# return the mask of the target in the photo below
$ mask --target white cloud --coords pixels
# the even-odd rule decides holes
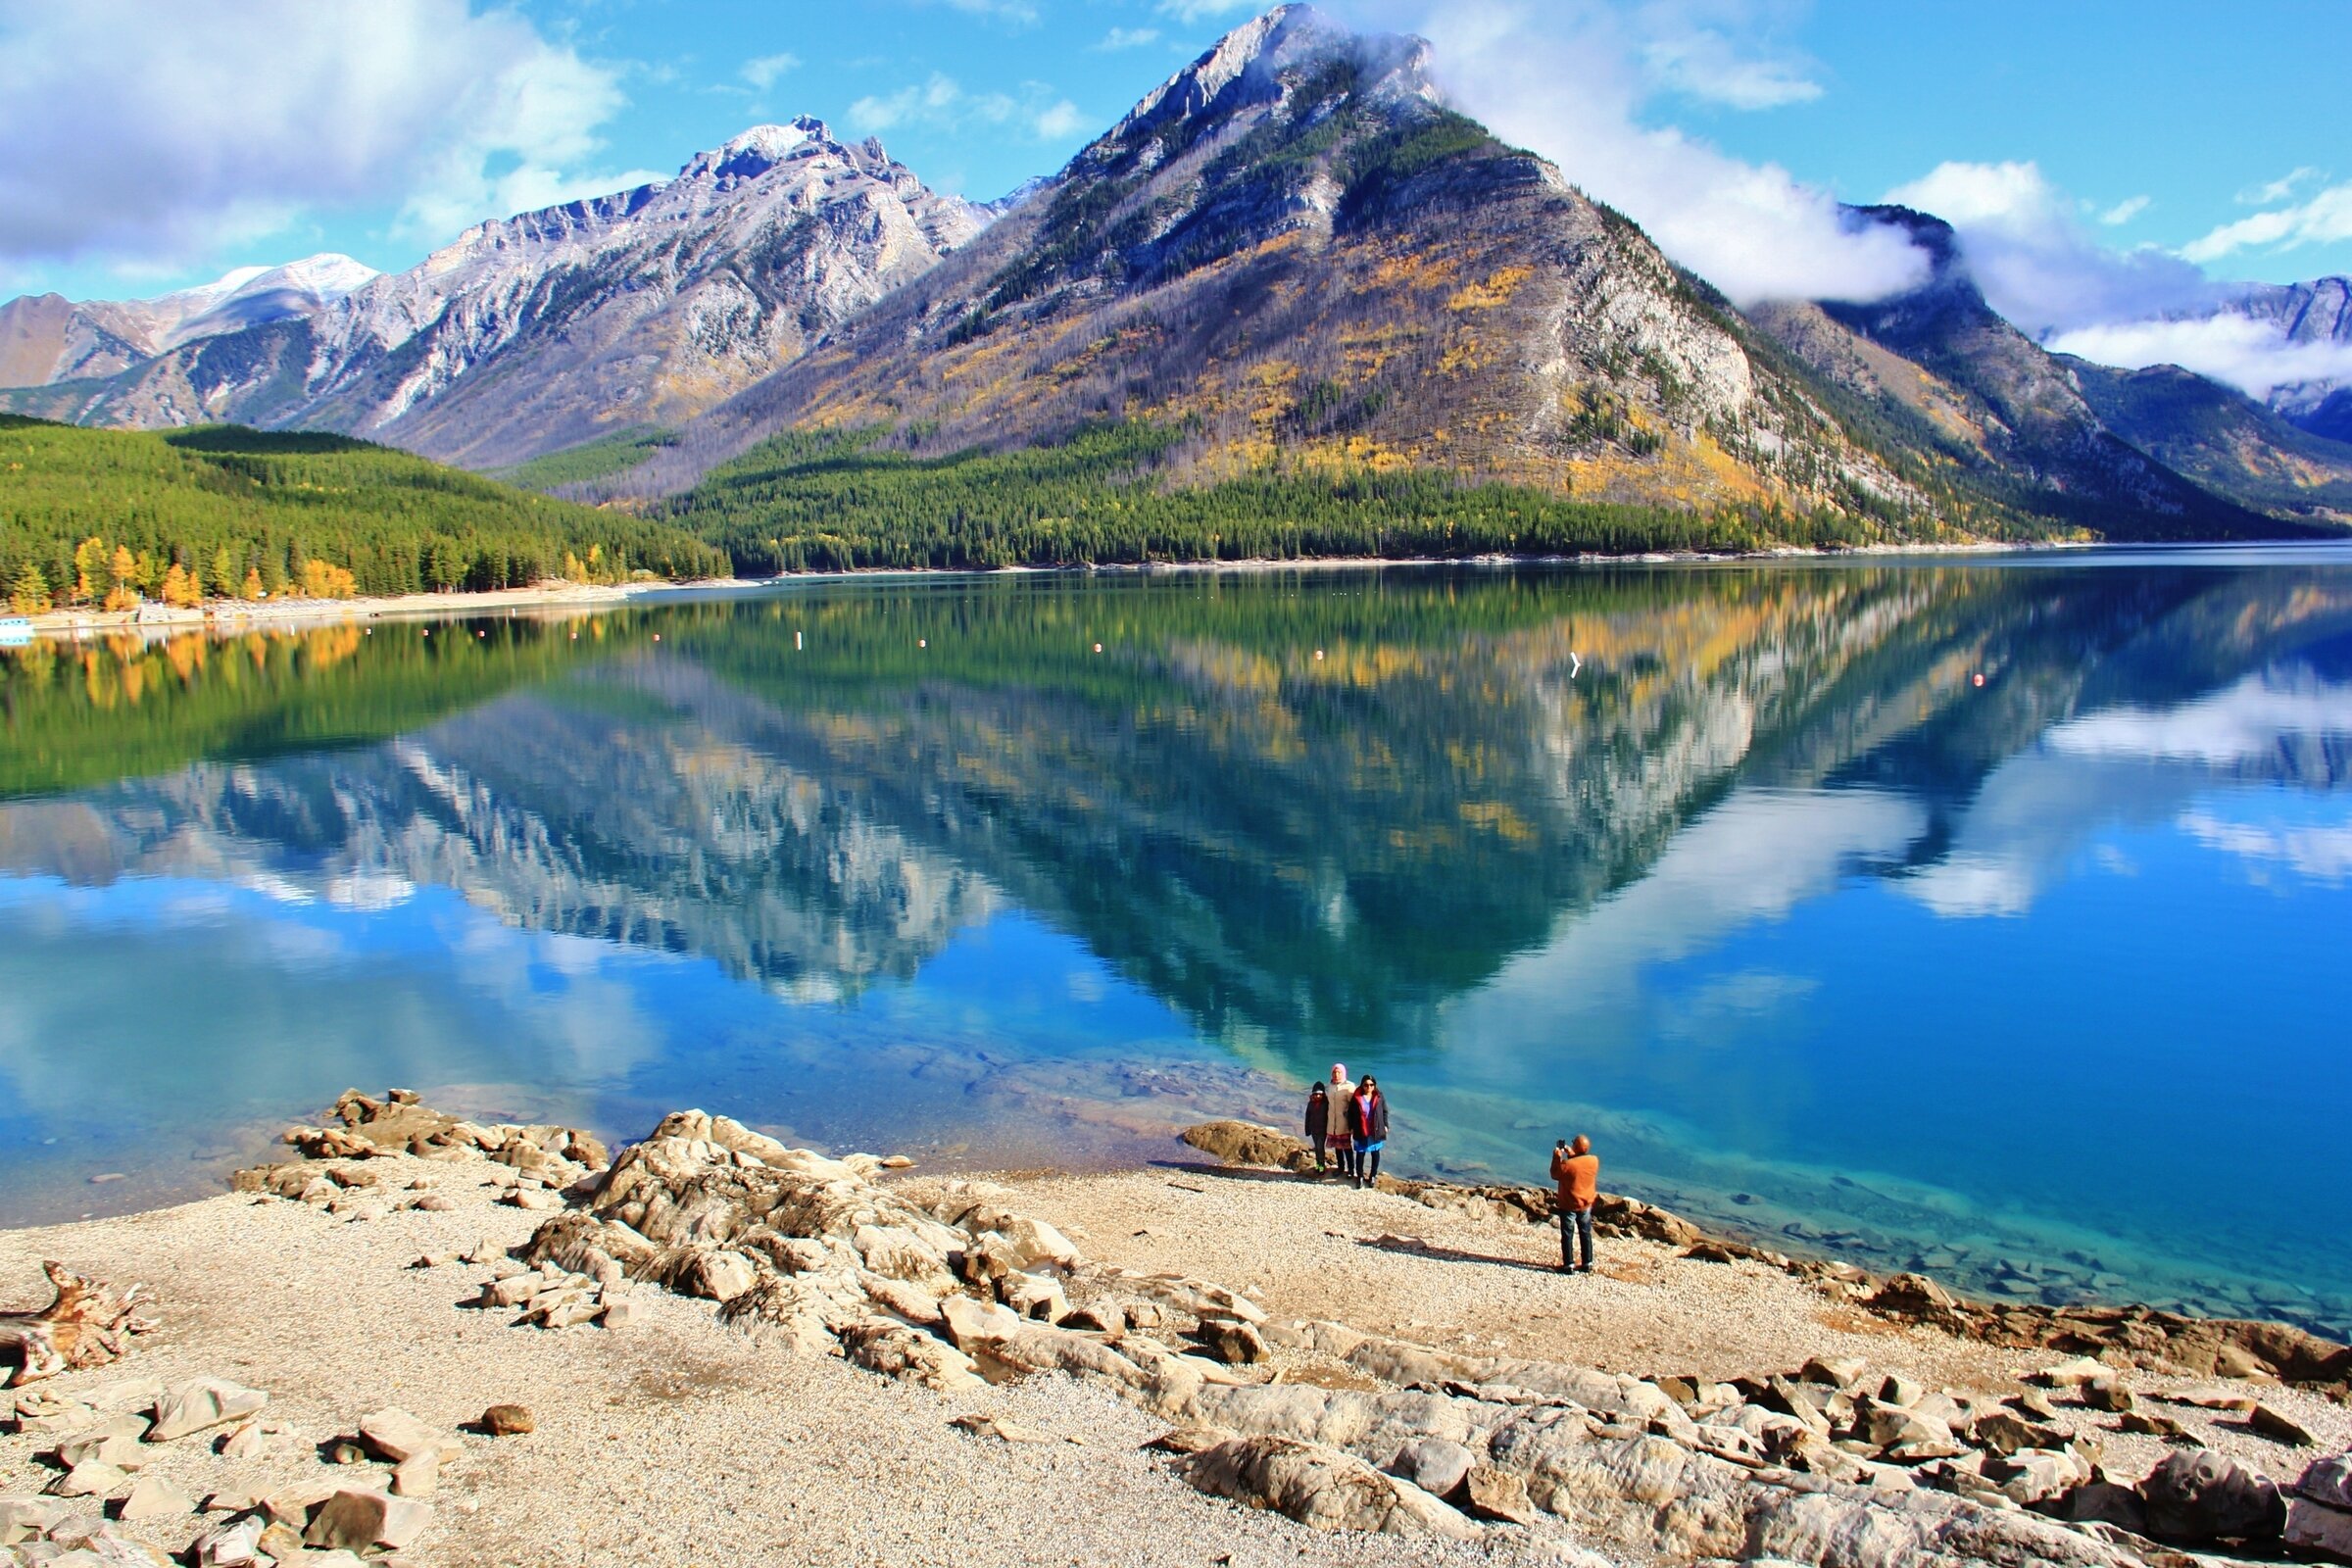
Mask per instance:
[[[2288,201],[2304,183],[2323,177],[2322,171],[2310,166],[2299,166],[2283,176],[2261,185],[2250,187],[2237,193],[2235,200],[2242,205],[2270,206]]]
[[[1747,164],[1679,130],[1643,125],[1640,118],[1650,96],[1667,88],[1747,106],[1798,101],[1812,82],[1769,48],[1743,42],[1740,5],[1653,4],[1627,9],[1589,0],[1348,0],[1339,8],[1358,24],[1422,33],[1436,46],[1434,68],[1454,106],[1486,122],[1502,138],[1546,156],[1577,185],[1634,218],[1672,256],[1742,303],[1779,298],[1875,299],[1924,281],[1928,259],[1896,228],[1852,220],[1830,192],[1803,184],[1778,166]]]
[[[1159,12],[1190,25],[1232,15],[1241,11],[1257,9],[1257,0],[1160,0]]]
[[[2119,226],[2129,222],[2151,205],[2151,198],[2145,195],[2135,195],[2098,213],[2097,217],[2100,223],[2107,226]]]
[[[1099,51],[1117,51],[1148,46],[1158,41],[1161,36],[1159,29],[1152,27],[1131,28],[1114,25],[1094,48]]]
[[[1995,310],[2035,337],[2098,324],[2208,308],[2221,296],[2200,270],[2152,247],[2118,252],[2094,239],[2080,221],[2079,209],[2033,162],[1975,163],[1945,162],[1922,177],[1887,191],[1885,200],[1941,217],[1956,229],[1971,273]]]
[[[1678,831],[1645,876],[1558,923],[1547,941],[1513,957],[1488,985],[1454,1005],[1452,1036],[1483,1049],[1509,1051],[1524,1041],[1523,1020],[1540,1019],[1542,1028],[1555,1028],[1561,998],[1573,998],[1585,1008],[1620,1004],[1640,995],[1647,971],[1715,946],[1741,929],[1787,917],[1795,907],[1832,892],[1858,862],[1899,860],[1931,824],[1917,802],[1877,790],[1785,791],[1741,788]]]
[[[1954,852],[1900,882],[1903,890],[1928,909],[1944,918],[2010,917],[2029,912],[2038,888],[2034,866],[2020,859]]]
[[[1642,50],[1643,63],[1658,85],[1695,98],[1742,110],[1759,110],[1819,99],[1823,90],[1798,62],[1746,55],[1719,30],[1705,27],[1650,41]]]
[[[2327,683],[2301,672],[2263,672],[2250,675],[2220,691],[2160,710],[2123,705],[2060,723],[2048,732],[2043,744],[2052,751],[2078,757],[2189,761],[2216,767],[2252,763],[2271,764],[2293,752],[2352,737],[2352,685]]]
[[[65,7],[0,0],[0,258],[96,259],[123,268],[183,266],[221,245],[275,231],[312,210],[400,204],[404,225],[447,230],[556,194],[614,188],[631,176],[588,172],[600,124],[622,105],[615,73],[543,37],[516,12],[475,13],[466,0],[391,0],[342,9],[297,0],[195,0],[163,8],[128,0],[80,0]]]
[[[2223,819],[2201,810],[2187,811],[2178,821],[2181,830],[2201,845],[2236,856],[2257,865],[2280,862],[2309,880],[2338,885],[2352,875],[2352,826],[2322,826],[2276,829]]]
[[[2292,343],[2279,325],[2230,310],[2236,289],[2211,279],[2198,265],[2204,240],[2177,255],[2149,245],[2121,251],[2100,242],[2082,221],[2082,210],[2032,162],[1951,163],[1888,192],[1885,199],[1931,213],[1953,224],[1972,275],[1995,310],[2051,349],[2118,367],[2176,364],[2263,399],[2278,387],[2352,378],[2352,346],[2328,341]],[[2097,216],[2107,224],[2127,220],[2146,204],[2138,197]],[[2280,214],[2251,217],[2217,233],[2276,222]]]
[[[1030,0],[946,0],[951,8],[971,15],[1004,20],[1020,25],[1034,25],[1039,20],[1039,14]]]
[[[2352,382],[2352,345],[2329,342],[2293,342],[2277,323],[2230,312],[2208,316],[2095,323],[2051,334],[2046,347],[2103,364],[2131,368],[2171,363],[2233,386],[2258,399],[2268,398],[2275,389],[2318,382]]]
[[[2262,247],[2287,251],[2304,245],[2334,243],[2352,239],[2352,180],[2324,188],[2303,204],[2257,214],[2221,226],[2182,247],[2181,255],[2201,264],[2218,260],[2241,250]]]
[[[854,101],[847,112],[852,125],[873,133],[893,129],[919,120],[937,120],[962,100],[962,89],[945,74],[934,73],[925,82],[907,85],[886,95],[866,95]]]
[[[661,180],[666,172],[653,170],[600,171],[578,167],[601,144],[593,130],[624,103],[612,74],[564,50],[547,50],[516,61],[477,87],[449,117],[464,132],[437,157],[402,209],[394,230],[427,242],[444,241],[470,223]],[[504,163],[513,165],[499,174],[490,172]]]
[[[1018,93],[1000,92],[970,93],[953,78],[936,72],[920,83],[910,83],[888,94],[870,95],[856,100],[847,111],[850,123],[859,130],[876,133],[915,124],[954,131],[980,125],[1018,127],[1039,141],[1058,141],[1076,133],[1088,123],[1084,113],[1070,100],[1056,96],[1046,83],[1021,82]]]
[[[1086,117],[1069,99],[1061,99],[1036,112],[1031,121],[1032,132],[1041,140],[1052,141],[1063,139],[1076,134],[1087,125]]]
[[[756,89],[763,91],[768,88],[782,75],[799,68],[801,62],[797,56],[789,52],[779,52],[747,60],[740,69],[740,75]]]

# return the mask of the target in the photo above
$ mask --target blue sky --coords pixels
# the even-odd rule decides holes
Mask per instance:
[[[153,294],[244,266],[334,249],[387,270],[411,265],[468,221],[663,174],[750,123],[811,112],[853,136],[873,132],[929,182],[985,199],[1060,163],[1153,85],[1255,9],[1233,0],[871,0],[856,5],[692,0],[381,0],[348,7],[306,0],[0,2],[0,295],[52,289],[79,298]],[[1743,299],[1797,292],[1866,296],[1901,282],[1906,258],[1838,235],[1831,203],[1901,196],[1960,220],[1997,303],[2035,331],[2060,337],[2163,314],[2209,277],[2285,280],[2352,270],[2352,140],[2341,85],[2345,0],[2251,0],[2242,6],[2006,0],[1925,6],[1843,0],[1337,0],[1325,8],[1356,24],[1424,31],[1455,100],[1645,223],[1676,256]]]

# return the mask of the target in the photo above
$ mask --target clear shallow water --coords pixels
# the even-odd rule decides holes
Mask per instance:
[[[2343,952],[2352,916],[2352,555],[2310,549],[1830,565],[1027,577],[815,584],[566,619],[505,619],[31,650],[0,667],[0,1223],[35,1222],[197,1194],[345,1085],[411,1084],[479,1111],[580,1119],[622,1137],[690,1102],[827,1146],[901,1150],[959,1164],[1094,1164],[1166,1155],[1168,1129],[1209,1112],[1292,1121],[1297,1088],[1336,1057],[1379,1073],[1396,1105],[1396,1168],[1533,1180],[1554,1136],[1592,1132],[1616,1185],[1720,1224],[2024,1298],[2144,1298],[2352,1329]]]

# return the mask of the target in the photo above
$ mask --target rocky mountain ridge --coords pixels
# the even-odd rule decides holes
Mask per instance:
[[[270,321],[316,315],[380,274],[348,256],[327,252],[281,266],[239,268],[211,283],[144,300],[72,302],[57,294],[19,297],[0,306],[0,387],[29,387],[113,374],[188,342]]]
[[[2352,351],[2352,277],[2328,276],[2285,285],[2259,284],[2246,286],[2236,303],[2237,311],[2253,319],[2274,323],[2290,344],[2333,344]],[[2268,401],[2273,409],[2307,431],[2339,442],[2352,442],[2352,376],[2314,379],[2276,388]]]
[[[1948,463],[1971,491],[2036,513],[2093,526],[2103,516],[2137,514],[2144,535],[2212,537],[2258,530],[2238,505],[2203,490],[2108,427],[2059,361],[1991,309],[1971,274],[1949,223],[1899,206],[1853,209],[1857,219],[1902,227],[1933,263],[1929,279],[1911,291],[1867,304],[1837,303],[1765,305],[1750,313],[1761,328],[1820,376],[1868,408],[1894,437]]]
[[[1865,538],[2086,528],[2123,537],[2231,537],[2279,532],[2226,484],[2212,495],[2108,428],[2052,358],[1986,307],[1941,221],[1896,209],[1852,211],[1852,222],[1900,228],[1938,261],[1926,285],[1871,307],[1794,304],[1740,313],[1540,158],[1505,146],[1444,105],[1420,39],[1356,35],[1296,5],[1249,23],[1155,90],[990,234],[685,430],[674,445],[590,493],[643,499],[674,494],[777,433],[845,426],[898,430],[913,458],[1052,445],[1098,420],[1142,420],[1188,434],[1149,478],[1184,486],[1265,472],[1341,475],[1430,469],[1597,501],[1776,516],[1841,515]]]
[[[335,429],[479,466],[511,462],[620,428],[682,419],[794,356],[811,336],[931,266],[985,225],[985,211],[931,191],[872,139],[853,145],[836,140],[822,122],[804,117],[787,125],[760,125],[688,161],[671,180],[475,225],[409,270],[375,278],[313,318],[272,321],[189,343],[95,384],[60,384],[11,400],[20,412],[144,425],[220,421]]]
[[[2229,386],[2170,364],[2126,370],[2061,355],[2058,359],[2099,417],[2126,440],[2207,488],[2278,514],[2339,522],[2352,519],[2352,444],[2297,425],[2286,415]]]
[[[769,380],[720,407],[625,482],[634,494],[668,492],[773,432],[812,424],[919,424],[923,451],[1051,442],[1091,420],[1117,416],[1192,426],[1198,432],[1174,466],[1179,480],[1215,479],[1278,462],[1305,469],[1436,467],[1618,501],[1914,511],[1926,498],[1840,427],[1798,379],[1756,358],[1748,329],[1727,303],[1676,268],[1635,225],[1581,194],[1556,169],[1443,107],[1421,39],[1351,34],[1305,6],[1288,6],[1244,25],[1154,91],[1066,167],[1050,187],[938,269],[891,296]]]
[[[1607,504],[1742,519],[1740,537],[1863,541],[2086,531],[2131,539],[2270,535],[2333,514],[2245,476],[2279,469],[2271,453],[2176,473],[2153,435],[2120,436],[2054,359],[1989,310],[1940,220],[1896,209],[1853,209],[1851,221],[1899,228],[1937,261],[1924,286],[1869,305],[1786,303],[1741,313],[1555,168],[1446,107],[1423,39],[1352,32],[1304,5],[1284,5],[1243,24],[1152,91],[1058,172],[983,207],[932,192],[872,141],[850,147],[812,119],[754,129],[686,163],[675,179],[476,226],[413,270],[368,282],[325,310],[188,341],[109,375],[0,394],[0,407],[87,422],[169,423],[224,419],[353,431],[477,466],[498,466],[619,434],[679,429],[573,479],[587,498],[640,505],[679,493],[773,436],[855,429],[921,459],[1050,447],[1109,420],[1167,432],[1130,479],[1184,488],[1243,477],[1363,478],[1409,471]],[[2317,284],[2262,296],[2292,331],[2352,329]]]

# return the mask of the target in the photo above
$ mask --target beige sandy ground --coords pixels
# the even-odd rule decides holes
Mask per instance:
[[[226,1376],[266,1390],[300,1439],[270,1460],[230,1461],[195,1438],[159,1447],[150,1469],[192,1494],[384,1481],[382,1466],[328,1467],[315,1447],[386,1404],[452,1428],[498,1400],[530,1405],[540,1430],[505,1440],[469,1434],[436,1499],[437,1519],[409,1560],[452,1564],[1413,1564],[1560,1561],[1559,1542],[1470,1546],[1324,1534],[1194,1494],[1139,1446],[1162,1425],[1104,1393],[1056,1378],[947,1397],[828,1360],[795,1360],[718,1326],[711,1305],[640,1287],[641,1317],[626,1328],[545,1332],[509,1326],[510,1313],[462,1308],[487,1267],[405,1267],[418,1252],[521,1242],[541,1216],[491,1204],[487,1166],[399,1161],[384,1165],[432,1177],[460,1207],[350,1223],[301,1203],[232,1196],[141,1215],[0,1235],[0,1298],[32,1298],[42,1257],[157,1292],[165,1327],[122,1363],[55,1380],[64,1393],[126,1377]],[[1438,1212],[1405,1199],[1260,1173],[1157,1168],[1110,1176],[1016,1175],[1014,1206],[1054,1221],[1099,1258],[1185,1271],[1251,1290],[1279,1319],[1325,1316],[1445,1347],[1557,1357],[1643,1373],[1779,1371],[1818,1352],[1849,1353],[1954,1388],[2003,1388],[2031,1360],[1864,1319],[1759,1266],[1693,1263],[1642,1243],[1610,1246],[1599,1276],[1568,1280],[1540,1267],[1556,1246],[1546,1229]],[[2219,1448],[2284,1477],[2307,1459],[2205,1411],[2167,1405]],[[2352,1441],[2352,1413],[2295,1390],[2264,1393],[2336,1447]],[[53,1478],[28,1437],[0,1437],[0,1493],[36,1490]],[[967,1437],[947,1423],[969,1410],[1008,1417],[1058,1441],[1026,1446]],[[2148,1440],[2110,1438],[2110,1464],[2136,1475],[2161,1451]],[[198,1519],[122,1526],[167,1549],[184,1546]],[[1337,1382],[1350,1376],[1334,1364],[1286,1356],[1277,1375]]]
[[[434,593],[344,599],[289,599],[273,602],[216,602],[197,610],[167,610],[150,605],[146,620],[132,612],[52,611],[29,617],[36,634],[59,637],[113,635],[127,631],[166,634],[201,630],[229,633],[340,621],[492,614],[503,612],[575,612],[608,610],[643,594],[687,588],[746,590],[761,584],[732,579],[681,584],[663,581],[612,586],[553,581],[527,587],[479,592]]]

